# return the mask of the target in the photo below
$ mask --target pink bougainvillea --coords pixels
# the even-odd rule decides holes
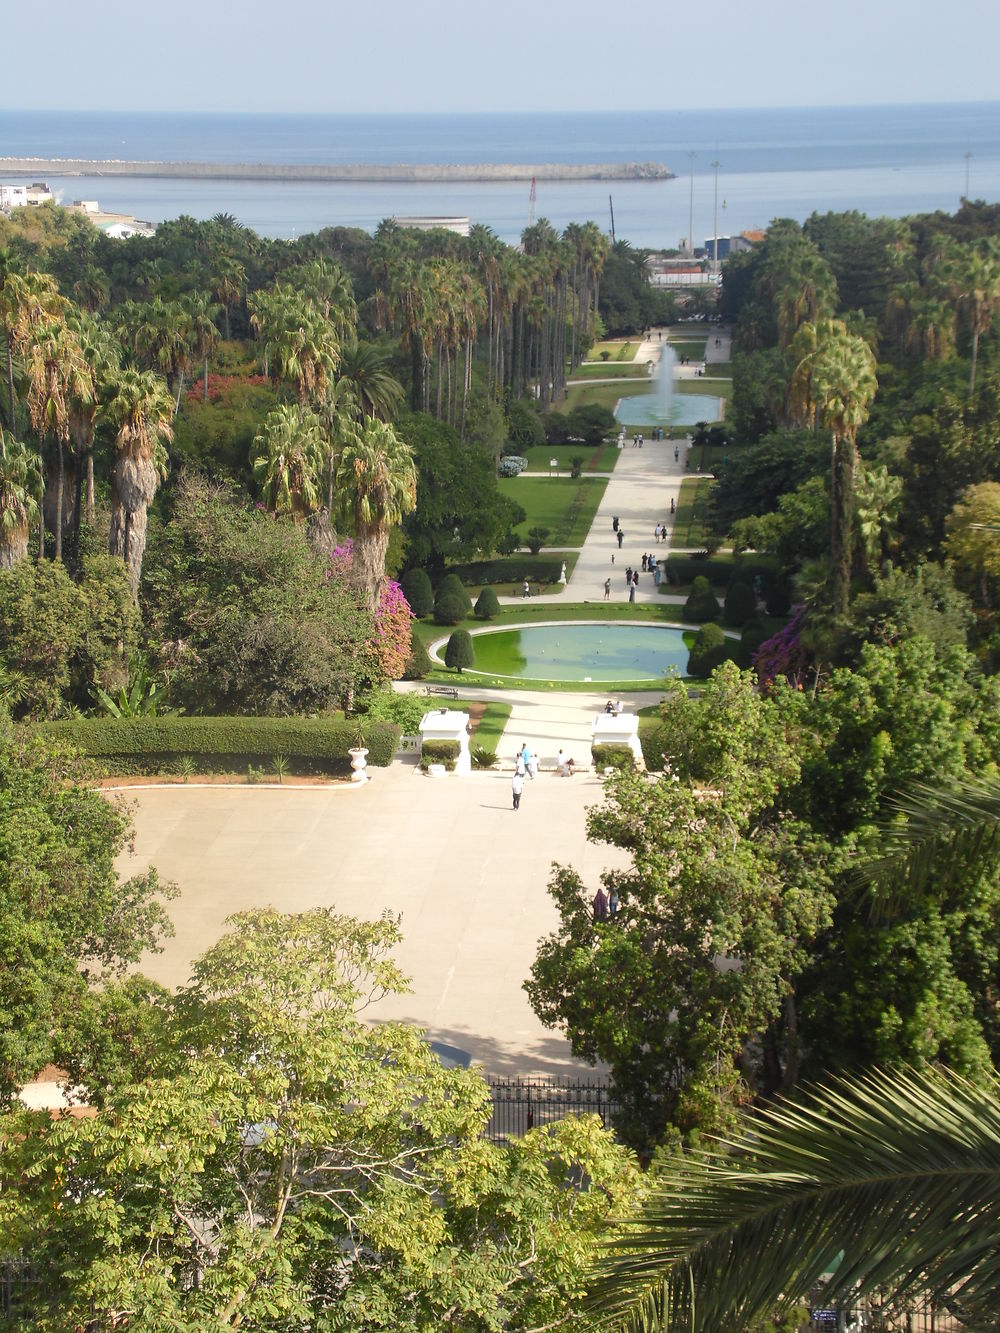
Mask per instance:
[[[376,637],[367,646],[384,679],[392,680],[401,678],[410,651],[412,611],[400,585],[392,579],[385,579],[375,612]],[[349,576],[353,554],[353,542],[348,539],[332,549],[329,559],[328,577],[346,581]]]

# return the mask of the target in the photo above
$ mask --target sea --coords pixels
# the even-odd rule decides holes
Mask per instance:
[[[537,182],[535,211],[561,231],[569,222],[592,220],[614,234],[638,247],[673,247],[693,229],[695,243],[764,226],[779,216],[802,221],[814,212],[855,209],[873,216],[957,209],[962,197],[1000,202],[1000,102],[816,108],[440,115],[351,115],[118,113],[0,110],[0,156],[238,163],[321,163],[410,164],[658,162],[677,174],[669,181]],[[531,215],[529,175],[503,182],[396,183],[191,180],[89,176],[49,180],[59,200],[96,199],[104,211],[126,213],[155,223],[184,214],[202,219],[226,212],[264,236],[291,239],[335,224],[373,231],[383,218],[402,215],[458,215],[489,226],[505,241],[516,244]]]

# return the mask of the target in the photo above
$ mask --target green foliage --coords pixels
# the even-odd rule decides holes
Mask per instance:
[[[434,665],[420,636],[414,632],[411,638],[410,650],[404,667],[403,680],[417,680],[422,679],[433,669]]]
[[[421,768],[425,770],[432,764],[443,764],[447,771],[451,772],[455,770],[458,757],[460,753],[460,742],[453,740],[423,740],[421,752]]]
[[[483,448],[460,444],[458,432],[419,413],[405,419],[399,429],[411,447],[417,467],[417,509],[404,518],[403,528],[408,544],[408,556],[412,563],[431,568],[443,568],[445,561],[473,558],[480,552],[509,551],[515,544],[511,531],[524,517],[519,505],[504,497],[499,490],[493,456]]]
[[[456,630],[450,635],[445,652],[445,663],[449,668],[456,669],[460,674],[466,667],[474,666],[475,656],[472,638],[467,630]]]
[[[476,618],[483,620],[490,620],[500,612],[500,603],[492,588],[486,587],[481,592],[475,604],[474,611]]]
[[[683,617],[685,621],[697,623],[716,619],[720,613],[719,604],[712,591],[707,577],[700,575],[694,579],[691,591],[683,608]]]
[[[754,614],[756,610],[756,598],[753,587],[743,582],[732,582],[727,592],[724,605],[723,618],[726,625],[738,628],[743,626]]]
[[[538,583],[552,583],[558,581],[561,571],[562,562],[559,558],[528,556],[522,554],[509,556],[500,560],[471,562],[457,566],[456,570],[464,584],[472,586],[487,584],[519,583],[525,580]]]
[[[98,685],[94,692],[95,699],[102,712],[113,717],[155,716],[161,713],[168,713],[173,710],[165,706],[160,687],[151,674],[146,659],[133,658],[129,665],[129,683],[121,687],[116,699]]]
[[[787,806],[788,792],[800,775],[798,699],[759,697],[753,679],[726,663],[706,685],[702,700],[692,700],[680,684],[666,694],[656,746],[668,771],[658,779],[623,773],[606,784],[604,804],[588,815],[588,839],[622,849],[628,864],[602,875],[604,886],[617,889],[621,906],[613,929],[594,927],[591,908],[592,889],[569,867],[557,867],[549,887],[561,920],[558,929],[542,941],[526,989],[542,1022],[566,1032],[578,1057],[607,1063],[625,1105],[620,1128],[634,1142],[653,1145],[670,1124],[685,1133],[725,1126],[756,1064],[747,1040],[767,1027],[781,1010],[787,979],[803,968],[818,932],[830,922],[831,900],[822,861],[823,845],[801,819],[774,816]],[[720,955],[736,966],[719,968]]]
[[[710,622],[701,626],[696,635],[689,657],[687,671],[689,675],[701,679],[707,679],[717,667],[731,656],[731,643],[719,625]]]
[[[537,556],[541,548],[546,542],[550,534],[550,530],[545,527],[536,526],[529,529],[527,536],[527,543],[530,551],[533,556]],[[579,471],[575,475],[580,476]]]
[[[129,846],[132,830],[127,810],[84,784],[92,775],[57,738],[13,727],[4,713],[0,718],[0,1102],[6,1101],[56,1055],[57,1032],[73,1030],[74,1019],[90,987],[112,978],[171,931],[162,900],[173,893],[151,870],[123,881],[115,871],[115,860]]]
[[[417,733],[420,721],[428,710],[427,699],[422,694],[406,693],[398,693],[392,690],[384,690],[365,696],[357,705],[363,712],[366,719],[390,722],[398,726],[403,734],[413,735]],[[366,736],[368,724],[366,720]]]
[[[188,476],[177,486],[170,520],[151,529],[144,582],[147,619],[159,661],[169,677],[171,699],[192,712],[276,714],[325,710],[338,704],[368,680],[380,678],[377,656],[365,646],[375,641],[374,621],[342,579],[329,578],[326,562],[310,548],[304,529],[248,508],[234,492]]]
[[[214,756],[270,759],[275,754],[317,762],[340,769],[348,762],[348,753],[356,738],[356,723],[341,717],[286,718],[238,716],[167,716],[125,719],[91,718],[41,724],[39,729],[46,734],[68,740],[93,759],[113,761],[118,757],[144,758],[150,762],[180,755],[198,756],[202,761]],[[391,761],[399,731],[395,723],[374,721],[364,729],[370,764],[386,767]]]
[[[38,1282],[27,1287],[20,1317],[44,1333],[98,1322],[161,1329],[206,1329],[231,1323],[257,1330],[321,1323],[371,1333],[417,1333],[455,1323],[472,1333],[558,1324],[577,1307],[609,1221],[637,1204],[644,1190],[635,1162],[591,1116],[543,1127],[504,1147],[483,1138],[491,1110],[489,1090],[476,1070],[443,1068],[420,1031],[398,1022],[369,1022],[370,1004],[406,991],[405,980],[388,953],[400,936],[394,919],[359,922],[319,908],[294,918],[259,910],[230,918],[231,931],[195,963],[191,986],[168,1002],[151,993],[148,1019],[141,1019],[142,995],[115,996],[109,1005],[132,1083],[112,1071],[98,1118],[56,1121],[20,1110],[0,1124],[3,1175],[20,1186],[0,1193],[0,1232],[11,1251],[28,1253]],[[98,1083],[114,1045],[94,1031],[94,1050],[80,1059]],[[151,1049],[129,1048],[123,1024],[131,1012]]]
[[[434,599],[431,581],[425,570],[421,568],[409,568],[400,579],[400,585],[414,615],[421,619],[432,613]]]
[[[635,769],[635,757],[630,746],[620,743],[597,743],[592,746],[591,753],[592,761],[595,768],[600,771],[609,768],[619,772],[629,772]]]
[[[464,600],[450,589],[438,594],[435,602],[434,613],[435,623],[442,625],[454,625],[459,623],[469,615],[471,608],[471,600],[465,595]]]
[[[737,660],[742,668],[747,669],[752,666],[754,657],[762,644],[772,636],[772,630],[759,618],[755,616],[745,622],[741,633]]]
[[[439,597],[445,594],[451,594],[462,600],[467,614],[471,612],[472,606],[471,600],[462,581],[455,572],[449,572],[441,579],[435,591],[435,596]]]
[[[85,556],[80,581],[74,582],[60,562],[32,563],[24,560],[13,569],[0,571],[0,668],[17,674],[20,682],[15,717],[54,717],[71,705],[81,707],[89,705],[94,687],[117,691],[126,680],[129,657],[136,651],[139,629],[139,619],[122,562],[105,556]]]
[[[491,769],[497,760],[497,752],[475,742],[470,748],[470,754],[473,767],[480,769]]]
[[[521,400],[512,399],[507,408],[507,435],[512,444],[518,447],[513,452],[521,452],[526,448],[543,444],[546,440],[546,432],[541,418],[536,410],[529,404]]]

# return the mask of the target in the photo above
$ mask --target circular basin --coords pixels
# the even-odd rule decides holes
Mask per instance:
[[[684,675],[690,651],[683,642],[683,629],[656,624],[591,621],[532,625],[517,629],[484,630],[473,634],[475,662],[468,672],[533,680],[579,682],[660,680],[673,669]],[[446,639],[431,650],[441,658]]]
[[[669,421],[665,423],[660,411],[660,399],[655,393],[622,397],[615,410],[615,415],[620,424],[627,426],[680,425],[692,425],[702,421],[713,422],[721,419],[720,402],[719,397],[696,394],[675,394],[672,399]]]

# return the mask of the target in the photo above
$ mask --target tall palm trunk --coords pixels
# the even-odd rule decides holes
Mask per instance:
[[[57,438],[57,476],[55,498],[55,550],[54,557],[56,561],[62,561],[63,530],[64,526],[63,501],[65,486],[64,451],[62,440]]]
[[[354,542],[351,564],[351,580],[370,611],[375,612],[385,575],[385,560],[389,535],[388,529],[382,525],[365,523],[356,513]]]
[[[94,470],[93,465],[93,455],[92,448],[87,451],[86,464],[86,520],[88,525],[93,525],[95,509]]]
[[[471,339],[467,338],[465,344],[465,359],[461,415],[460,436],[460,443],[464,443],[466,423],[467,399],[471,376],[471,362],[472,350]]]
[[[39,432],[39,449],[41,484],[38,511],[39,534],[38,547],[38,557],[40,563],[45,558],[45,492],[46,488],[45,473],[44,432]]]
[[[851,534],[856,449],[853,437],[847,433],[841,436],[833,433],[833,452],[831,482],[831,597],[834,613],[841,618],[847,615],[849,599],[852,547]]]
[[[26,517],[23,522],[16,527],[0,534],[0,569],[12,569],[26,558],[29,544],[29,531]]]
[[[442,417],[443,364],[444,348],[443,342],[438,342],[437,369],[436,404],[436,418],[439,422]]]
[[[970,397],[974,396],[978,355],[979,331],[978,321],[973,328],[972,357],[969,390]]]
[[[207,405],[209,396],[208,393],[209,363],[208,354],[206,350],[203,362],[203,400]]]
[[[13,369],[13,335],[8,334],[6,341],[7,365],[8,411],[8,425],[11,432],[16,433],[16,405]]]

